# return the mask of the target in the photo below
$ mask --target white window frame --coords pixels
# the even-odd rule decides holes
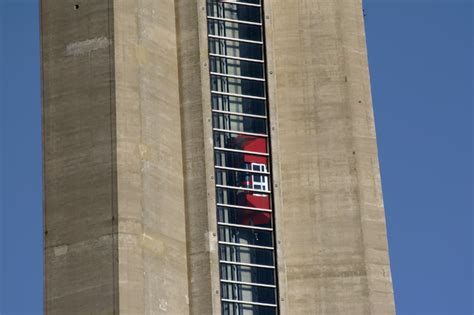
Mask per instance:
[[[258,190],[266,192],[269,192],[269,183],[268,176],[261,174],[252,174],[252,178],[251,183],[252,185],[252,189]],[[267,172],[266,164],[256,163],[251,163],[251,170],[254,171]],[[258,181],[257,178],[261,178]],[[255,194],[253,195],[257,195],[259,194]]]

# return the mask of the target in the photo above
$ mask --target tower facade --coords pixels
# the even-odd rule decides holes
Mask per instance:
[[[73,1],[41,0],[42,28],[45,237],[45,312],[57,314],[394,314],[394,307],[370,88],[361,0],[165,0],[83,0]]]

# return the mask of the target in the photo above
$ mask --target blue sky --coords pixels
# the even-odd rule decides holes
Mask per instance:
[[[473,314],[472,276],[473,272],[472,162],[473,50],[472,0],[364,0],[372,85],[388,230],[392,271],[398,315],[434,314]],[[41,125],[38,4],[36,0],[0,0],[0,314],[42,314],[42,208],[41,185]]]

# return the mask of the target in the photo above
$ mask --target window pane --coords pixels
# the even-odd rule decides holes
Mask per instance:
[[[224,315],[249,315],[253,314],[264,315],[277,315],[277,309],[272,307],[257,306],[251,305],[247,305],[234,303],[222,302],[222,311]]]
[[[246,58],[259,60],[263,60],[262,44],[245,43],[229,40],[209,38],[209,52],[211,53],[230,56]]]
[[[217,187],[216,189],[217,197],[217,202],[222,204],[247,207],[265,209],[271,209],[271,197],[267,194],[253,194],[252,192],[240,191],[232,189],[228,189],[220,187]],[[269,218],[264,216],[258,216],[258,212],[250,212],[245,216],[240,217],[246,221],[242,221],[238,224],[250,224],[249,220],[256,223],[253,224],[265,224],[266,219],[268,223]]]
[[[245,132],[264,134],[267,134],[266,125],[266,121],[263,119],[241,116],[218,113],[213,113],[213,125],[215,128]]]
[[[267,212],[238,209],[226,207],[218,207],[218,221],[220,222],[234,224],[239,224],[251,226],[265,227],[270,228],[272,225],[272,213]]]
[[[256,7],[246,6],[229,3],[220,3],[219,5],[217,1],[208,1],[208,15],[211,16],[224,18],[244,21],[255,22],[261,22],[260,8]]]
[[[243,150],[252,152],[267,153],[267,139],[263,137],[251,136],[234,134],[225,132],[214,131],[214,143],[216,147],[232,149],[239,150]],[[244,156],[245,160],[248,161],[253,156]]]
[[[213,72],[250,77],[260,78],[264,78],[264,65],[261,63],[245,61],[224,58],[218,57],[210,57],[210,71]]]
[[[275,289],[273,288],[259,287],[239,284],[221,283],[222,297],[226,299],[239,300],[243,300],[253,302],[275,304]]]
[[[267,175],[258,175],[251,173],[240,171],[226,170],[220,169],[216,169],[215,173],[216,175],[216,184],[223,185],[238,187],[256,189],[260,189],[263,192],[268,192],[268,184],[269,180]],[[261,186],[260,188],[256,188],[255,184]],[[261,192],[255,192],[253,193],[259,195]]]
[[[271,250],[260,249],[250,248],[246,248],[237,246],[225,245],[219,245],[220,256],[222,260],[229,261],[245,263],[257,264],[261,265],[274,266],[273,251]]]
[[[275,278],[274,269],[263,268],[234,265],[222,263],[220,265],[221,275],[222,279],[228,280],[243,281],[242,279],[254,279],[256,283],[269,284],[271,285],[276,283]]]
[[[240,2],[246,3],[257,4],[261,4],[261,1],[259,0],[237,0]]]
[[[229,93],[247,95],[251,96],[264,97],[265,95],[264,83],[257,81],[225,77],[213,75],[211,77],[211,89],[214,91],[225,92]]]
[[[251,162],[255,162],[267,164],[267,158],[263,156],[259,156],[255,155],[232,152],[219,151],[217,149],[215,152],[215,157],[216,165],[220,166],[236,168],[245,169],[251,169]]]
[[[216,169],[216,184],[223,185],[239,187],[248,188],[250,187],[249,183],[251,179],[251,175],[249,173],[237,172],[227,171]]]
[[[224,226],[219,226],[219,239],[226,242],[230,242],[234,243],[255,245],[262,246],[267,246],[272,247],[273,245],[272,236],[270,231],[264,231],[244,228],[240,228]]]
[[[247,40],[261,41],[262,37],[261,26],[259,26],[244,24],[231,22],[216,20],[208,19],[208,28],[209,34]]]
[[[240,113],[266,116],[265,101],[238,97],[223,95],[211,94],[211,100],[213,109]]]

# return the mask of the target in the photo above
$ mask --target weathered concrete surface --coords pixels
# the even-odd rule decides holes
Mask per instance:
[[[281,184],[275,189],[280,191],[280,207],[276,209],[278,239],[281,240],[279,257],[280,279],[284,278],[286,294],[281,295],[287,314],[394,314],[394,306],[386,239],[385,223],[370,90],[361,0],[306,0],[296,1],[268,0],[266,4],[269,70],[273,72],[269,79],[270,101],[274,110],[271,114],[272,125],[276,127],[273,138],[273,152],[278,152],[277,175],[275,182]]]
[[[199,34],[198,11],[198,0],[176,0],[176,19],[178,50],[179,84],[181,108],[182,141],[184,170],[184,179],[186,210],[186,220],[190,309],[190,314],[212,314],[212,300],[213,292],[211,284],[211,268],[209,250],[209,223],[212,216],[207,215],[216,212],[215,206],[208,207],[207,192],[214,193],[213,182],[207,181],[206,166],[210,167],[212,173],[213,163],[212,151],[210,159],[206,164],[204,129],[205,114],[210,117],[211,105],[207,102],[203,102],[203,98],[209,95],[208,86],[201,81],[201,51],[204,47],[200,43],[200,35],[207,39],[207,34]],[[203,54],[207,61],[207,50]],[[206,139],[208,143],[213,139]],[[218,278],[218,269],[215,274]]]
[[[189,312],[188,293],[185,217],[178,76],[177,51],[174,1],[144,0],[140,1],[116,0],[114,4],[115,64],[117,130],[117,181],[119,253],[119,290],[120,312],[127,314],[185,314]]]
[[[45,311],[52,314],[183,314],[188,313],[188,287],[184,195],[177,57],[174,1],[81,1],[78,8],[71,1],[43,0],[42,5],[42,19],[45,193]]]
[[[43,104],[45,241],[45,311],[51,314],[111,314],[117,307],[116,293],[117,287],[114,227],[115,207],[113,153],[114,142],[112,134],[114,130],[113,97],[113,76],[110,66],[112,59],[110,44],[113,34],[108,22],[110,12],[109,1],[91,0],[75,11],[71,1],[43,0],[41,10],[42,18]]]

